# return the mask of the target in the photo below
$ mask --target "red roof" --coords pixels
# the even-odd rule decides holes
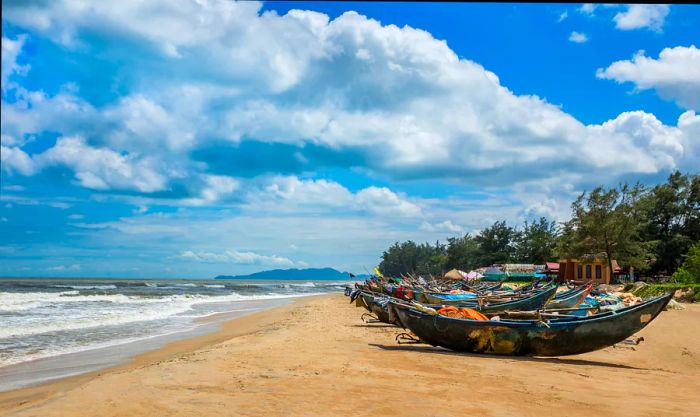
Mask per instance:
[[[546,262],[546,269],[556,271],[554,270],[558,271],[559,269],[559,263],[557,262]]]

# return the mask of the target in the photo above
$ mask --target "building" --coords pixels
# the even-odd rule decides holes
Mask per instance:
[[[616,260],[612,260],[613,271],[610,273],[607,260],[603,258],[595,258],[586,260],[568,259],[560,260],[559,265],[558,278],[559,282],[572,281],[580,283],[591,281],[597,284],[610,284],[613,280],[614,276],[620,273],[620,268]]]
[[[546,275],[547,278],[552,279],[556,278],[558,277],[560,265],[559,262],[546,262],[543,271]]]

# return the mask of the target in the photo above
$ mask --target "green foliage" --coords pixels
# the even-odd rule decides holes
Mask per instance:
[[[572,205],[572,219],[565,225],[564,230],[566,234],[562,240],[563,244],[562,250],[568,255],[583,258],[590,256],[604,255],[612,270],[612,260],[616,259],[624,266],[633,266],[638,269],[646,269],[648,254],[648,245],[640,239],[641,230],[645,224],[642,201],[645,191],[644,187],[639,183],[631,187],[627,184],[623,184],[618,188],[607,189],[598,186],[589,193],[582,193]]]
[[[700,280],[700,239],[692,245],[689,250],[685,260],[683,266],[688,272],[694,276],[696,280]]]
[[[491,226],[484,229],[474,238],[479,247],[479,261],[480,265],[487,265],[507,263],[514,261],[515,255],[515,245],[520,236],[519,232],[513,228],[506,225],[505,221],[496,222]]]
[[[691,244],[700,239],[700,175],[684,175],[676,172],[670,175],[666,183],[655,186],[646,197],[646,215],[648,222],[644,232],[644,239],[650,243],[653,249],[654,261],[652,265],[652,273],[669,273],[677,269],[683,262],[683,256],[688,250]]]
[[[672,276],[672,280],[677,283],[690,284],[700,284],[700,240],[690,247],[684,263]]]
[[[639,287],[633,291],[633,294],[644,299],[652,297],[658,296],[681,289],[692,288],[696,294],[700,293],[700,284],[686,284],[676,283],[674,284],[653,284]]]
[[[408,241],[401,243],[397,242],[382,254],[382,260],[379,266],[380,271],[385,275],[390,276],[399,276],[406,273],[414,273],[427,276],[431,274],[436,275],[441,275],[444,271],[446,259],[446,247],[438,242],[434,246],[427,243],[419,245],[412,241]]]
[[[518,262],[525,263],[543,264],[548,261],[555,259],[555,253],[556,241],[558,234],[558,228],[555,221],[550,221],[543,216],[539,220],[531,223],[525,221],[523,229],[516,243],[515,252],[515,257]]]
[[[474,236],[468,234],[460,238],[447,238],[447,244],[417,244],[411,241],[401,243],[397,242],[383,253],[380,268],[387,275],[410,273],[439,275],[452,268],[468,271],[481,266],[508,263],[541,263],[566,257],[583,258],[602,255],[610,263],[615,258],[623,269],[632,266],[639,272],[651,269],[651,273],[669,273],[684,265],[673,277],[680,282],[698,282],[700,275],[700,245],[691,243],[700,241],[700,175],[675,172],[669,176],[667,182],[648,189],[638,183],[632,186],[626,183],[609,189],[598,187],[587,193],[582,193],[572,204],[571,220],[558,227],[556,223],[545,218],[525,223],[521,229],[508,226],[505,221],[497,221]]]
[[[700,283],[700,281],[684,268],[680,267],[672,276],[672,281],[676,283],[687,284]]]
[[[461,238],[448,238],[448,242],[446,258],[446,269],[449,270],[455,268],[467,271],[472,270],[480,266],[479,261],[481,254],[478,242],[469,234],[467,234]]]

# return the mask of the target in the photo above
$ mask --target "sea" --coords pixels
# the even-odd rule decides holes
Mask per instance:
[[[0,279],[0,391],[34,384],[48,380],[90,371],[119,363],[140,352],[159,347],[170,341],[214,331],[222,321],[241,315],[288,303],[298,297],[343,291],[352,281],[185,280],[89,279]]]

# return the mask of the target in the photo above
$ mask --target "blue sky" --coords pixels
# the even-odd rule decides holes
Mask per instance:
[[[2,157],[0,206],[0,276],[206,277],[276,268],[330,266],[359,273],[377,264],[382,250],[397,240],[433,241],[478,230],[501,218],[516,226],[535,216],[566,221],[571,202],[580,191],[629,179],[655,184],[674,170],[697,172],[700,165],[700,50],[700,7],[677,5],[456,4],[316,2],[247,3],[180,1],[136,2],[2,2]]]

